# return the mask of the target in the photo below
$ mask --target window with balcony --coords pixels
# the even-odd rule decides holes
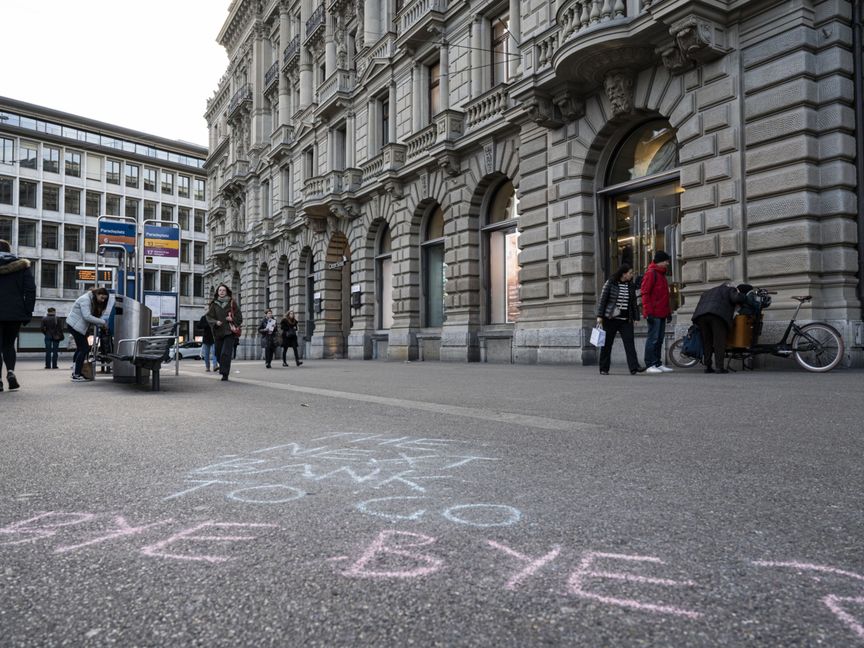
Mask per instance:
[[[81,190],[73,188],[67,187],[64,190],[64,212],[68,214],[81,214],[80,210]]]
[[[126,163],[125,166],[125,186],[129,188],[138,188],[139,184],[140,167],[137,165]]]
[[[336,171],[344,171],[346,166],[347,140],[347,128],[344,122],[331,131],[331,135],[333,139],[331,153],[331,168]]]
[[[15,161],[14,154],[14,140],[0,136],[0,163],[12,165]]]
[[[69,225],[65,225],[64,228],[63,238],[64,242],[64,250],[70,252],[80,252],[80,244],[81,228],[76,226]]]
[[[60,173],[60,149],[57,147],[43,145],[43,171],[51,173]]]
[[[60,187],[57,185],[52,185],[43,183],[42,188],[42,207],[43,211],[60,212]]]
[[[424,234],[421,245],[421,257],[423,277],[423,325],[427,327],[441,327],[444,320],[445,274],[444,251],[443,211],[437,205],[428,216],[424,229]]]
[[[308,179],[313,177],[316,175],[316,171],[314,161],[314,148],[310,146],[303,151],[303,163],[304,179]]]
[[[37,222],[35,221],[23,219],[19,219],[18,224],[18,245],[26,247],[36,247],[37,243]]]
[[[0,176],[0,204],[4,204],[13,205],[14,177]]]
[[[40,275],[40,287],[44,289],[54,289],[58,288],[59,264],[56,262],[46,261],[42,261]]]
[[[106,182],[110,184],[121,185],[121,161],[109,159],[106,162]]]
[[[128,198],[128,196],[125,200],[124,212],[125,216],[131,218],[138,219],[139,206],[140,202],[138,199]]]
[[[391,142],[389,142],[390,118],[391,120],[389,99],[382,99],[378,101],[379,111],[379,117],[378,121],[380,132],[380,142],[382,148]]]
[[[19,164],[21,168],[32,169],[38,169],[38,144],[21,140],[19,148]]]
[[[23,207],[36,208],[37,202],[37,183],[20,179],[19,180],[19,207]]]
[[[518,212],[518,199],[513,184],[508,180],[495,191],[490,201],[481,231],[483,243],[484,258],[486,324],[502,324],[515,322],[518,318],[520,304],[519,295],[518,232],[517,228]]]
[[[272,199],[271,194],[271,189],[269,180],[266,180],[261,183],[261,217],[264,219],[269,219],[271,215],[271,203]]]
[[[86,199],[85,212],[86,216],[98,217],[101,213],[102,194],[96,192],[88,191],[86,193]]]
[[[437,60],[427,67],[428,83],[428,116],[427,123],[431,123],[435,115],[441,111],[440,76],[440,61]]]
[[[43,249],[48,249],[55,250],[59,249],[59,226],[52,223],[43,222],[42,226],[41,245]]]
[[[145,191],[156,191],[156,182],[157,174],[156,169],[147,167],[145,167],[144,170],[143,183],[143,187]]]
[[[280,192],[281,204],[285,206],[293,206],[293,192],[292,169],[290,165],[288,165],[281,170],[280,179]]]
[[[492,19],[491,32],[492,36],[491,49],[491,74],[493,87],[502,83],[509,81],[509,61],[511,57],[517,55],[516,51],[511,51],[509,25],[509,14],[501,14]]]
[[[190,180],[191,182],[190,176],[178,175],[178,180],[177,184],[178,190],[177,196],[181,198],[189,198],[190,194]]]
[[[81,168],[82,156],[80,152],[74,151],[66,150],[64,156],[64,172],[66,176],[81,178]]]

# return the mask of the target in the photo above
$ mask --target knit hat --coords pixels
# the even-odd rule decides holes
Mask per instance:
[[[653,262],[656,263],[661,263],[665,261],[670,261],[671,259],[670,255],[664,251],[659,250],[654,253]]]

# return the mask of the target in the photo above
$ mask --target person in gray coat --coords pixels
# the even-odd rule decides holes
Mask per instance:
[[[9,389],[16,390],[20,385],[14,372],[17,358],[15,347],[21,325],[27,323],[31,320],[36,298],[36,286],[29,259],[19,258],[11,253],[11,247],[8,241],[0,239],[0,374],[5,363],[7,373],[6,377]],[[4,390],[2,380],[0,380],[0,391]]]
[[[744,303],[746,299],[734,285],[724,283],[703,293],[699,300],[691,320],[699,327],[702,336],[704,351],[703,361],[705,365],[705,373],[729,373],[724,367],[724,361],[727,336],[731,328],[736,305]],[[716,362],[717,370],[713,369]]]
[[[109,324],[102,316],[106,308],[109,297],[108,289],[100,287],[86,292],[75,301],[66,321],[67,329],[73,336],[76,348],[74,359],[74,367],[71,381],[78,382],[87,381],[82,375],[82,367],[90,351],[90,347],[87,337],[90,324],[107,329]]]

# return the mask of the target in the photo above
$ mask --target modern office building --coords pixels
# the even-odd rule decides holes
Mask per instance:
[[[97,256],[97,218],[128,217],[142,225],[146,219],[160,219],[180,224],[181,234],[179,294],[180,335],[187,339],[194,334],[193,325],[203,313],[205,302],[204,276],[207,251],[206,221],[207,213],[205,161],[208,149],[197,145],[174,141],[0,96],[0,238],[9,240],[14,253],[31,260],[38,291],[34,321],[22,330],[20,346],[23,350],[43,347],[38,320],[52,306],[59,316],[64,319],[76,297],[94,284],[78,281],[77,268],[95,267]],[[144,291],[177,292],[177,268],[165,266],[147,267],[142,263]]]
[[[699,294],[722,281],[746,282],[777,291],[762,338],[779,337],[796,303],[792,296],[813,295],[801,319],[829,321],[844,333],[848,363],[862,365],[862,190],[862,61],[860,8],[844,0],[324,0],[235,0],[218,38],[229,54],[230,65],[208,104],[211,256],[207,284],[223,281],[239,294],[251,328],[264,307],[297,311],[309,356],[533,363],[592,363],[597,356],[588,339],[602,282],[624,261],[643,271],[657,249],[671,253],[675,329],[686,329]]]

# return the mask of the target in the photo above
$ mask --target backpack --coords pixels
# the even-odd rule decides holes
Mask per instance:
[[[690,326],[682,344],[681,354],[688,357],[699,360],[703,360],[704,350],[703,343],[700,329],[695,324]]]

